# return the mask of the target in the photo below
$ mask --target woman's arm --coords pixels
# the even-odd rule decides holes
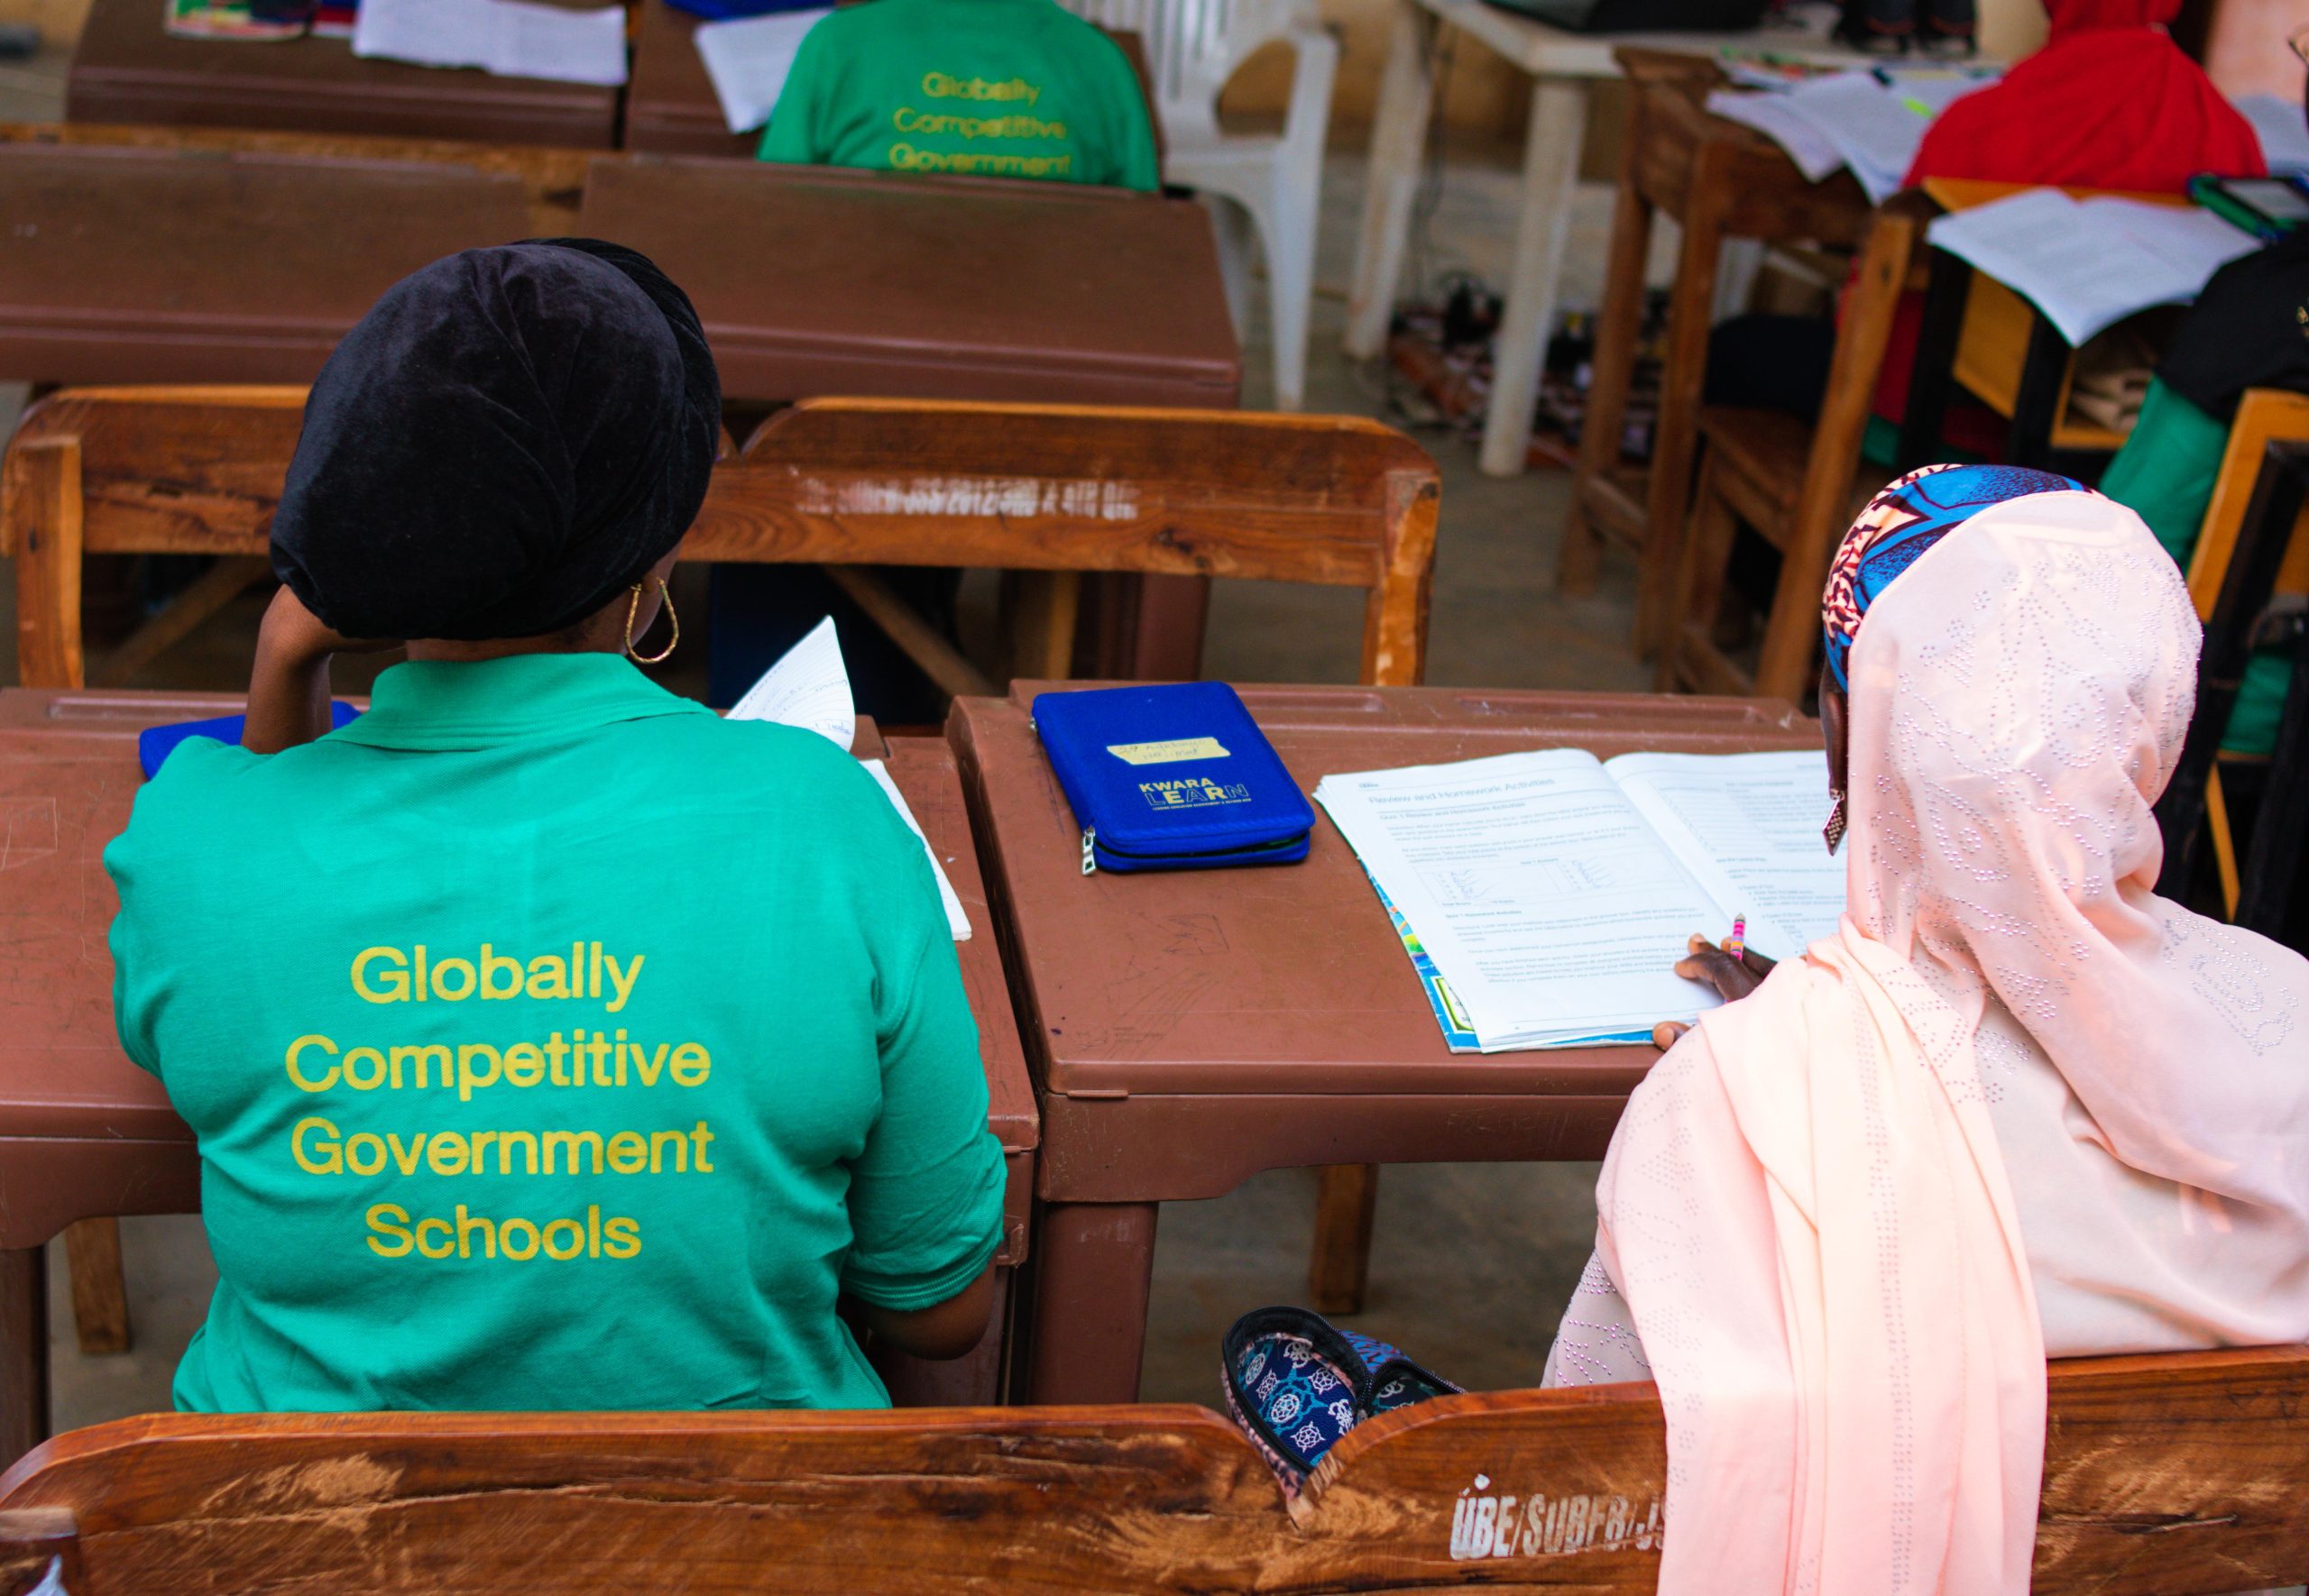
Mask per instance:
[[[993,1267],[990,1263],[968,1287],[944,1301],[919,1310],[899,1311],[861,1303],[862,1317],[876,1338],[909,1355],[928,1360],[952,1360],[969,1354],[982,1340],[990,1318],[993,1301]]]
[[[242,746],[255,753],[269,754],[314,740],[330,729],[330,661],[337,652],[372,652],[400,646],[392,640],[349,640],[323,624],[285,584],[278,591],[262,620],[252,674]]]

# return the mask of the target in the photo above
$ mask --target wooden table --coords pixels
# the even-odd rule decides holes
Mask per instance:
[[[614,88],[430,68],[354,56],[348,40],[317,38],[262,42],[190,39],[169,35],[163,26],[164,0],[94,0],[69,69],[66,116],[73,122],[206,125],[609,149],[616,146],[620,96]]]
[[[1633,637],[1640,654],[1650,654],[1663,640],[1691,491],[1706,357],[1724,245],[1730,240],[1816,243],[1833,248],[1857,247],[1872,213],[1866,193],[1847,170],[1812,183],[1778,145],[1753,128],[1706,114],[1703,100],[1720,78],[1712,62],[1671,52],[1630,48],[1615,52],[1633,91],[1569,518],[1559,555],[1558,586],[1574,593],[1593,586],[1605,535],[1638,548],[1640,573]],[[1637,474],[1621,470],[1621,438],[1644,314],[1644,267],[1656,219],[1664,214],[1679,227],[1680,248],[1669,312],[1650,466]]]
[[[649,253],[692,296],[717,358],[725,398],[769,403],[827,395],[1234,408],[1241,365],[1207,214],[1194,202],[1061,183],[885,173],[689,158],[597,159],[587,181],[580,230]],[[1200,578],[1104,577],[1093,584],[1089,632],[1108,674],[1164,679],[1198,676],[1208,583]]]
[[[41,1246],[73,1221],[96,1215],[198,1212],[200,1169],[189,1128],[175,1115],[158,1080],[130,1063],[116,1043],[106,933],[118,901],[100,860],[104,846],[123,829],[140,784],[136,734],[148,725],[237,712],[241,700],[231,695],[0,689],[0,920],[10,955],[0,966],[0,1466],[13,1460],[48,1433],[48,1343]],[[1015,1267],[1026,1255],[1038,1120],[952,752],[940,738],[884,738],[863,721],[856,747],[862,757],[881,754],[943,864],[973,925],[973,937],[956,945],[989,1077],[990,1124],[1008,1160],[999,1266]],[[998,1398],[999,1327],[978,1353],[953,1364],[899,1366],[878,1358],[900,1399],[991,1402]]]
[[[310,382],[341,337],[397,279],[448,252],[527,236],[530,205],[521,179],[456,165],[119,147],[0,143],[0,200],[9,225],[0,231],[0,378],[49,383]]]
[[[957,699],[950,723],[996,905],[1042,1110],[1035,1289],[1026,1325],[1024,1399],[1037,1402],[1127,1402],[1136,1394],[1159,1203],[1219,1197],[1264,1169],[1343,1163],[1599,1158],[1627,1096],[1655,1055],[1649,1047],[1451,1055],[1401,945],[1356,858],[1320,811],[1311,857],[1301,867],[1083,877],[1077,826],[1028,721],[1034,694],[1068,684],[1017,683],[1007,699]],[[1782,701],[1415,689],[1245,687],[1242,697],[1305,790],[1326,773],[1444,761],[1541,748],[1719,752],[1818,746],[1817,728]]]
[[[1605,34],[1570,32],[1476,0],[1395,0],[1390,50],[1376,108],[1346,337],[1348,353],[1369,358],[1384,347],[1406,252],[1412,205],[1421,180],[1434,84],[1434,42],[1446,23],[1490,47],[1534,79],[1525,145],[1517,229],[1495,362],[1480,464],[1488,474],[1512,477],[1524,468],[1545,344],[1556,314],[1559,280],[1593,80],[1620,75],[1614,51],[1624,44],[1712,57],[1725,47],[1742,47],[1867,69],[1875,59],[1793,32]]]

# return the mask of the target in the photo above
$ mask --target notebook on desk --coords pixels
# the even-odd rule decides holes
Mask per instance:
[[[1660,1020],[1689,1021],[1717,1001],[1711,992],[1671,971],[1694,931],[1720,940],[1744,916],[1749,947],[1770,959],[1791,958],[1835,929],[1844,906],[1844,867],[1821,841],[1828,791],[1825,756],[1816,750],[1715,756],[1631,753],[1606,762],[1581,750],[1551,750],[1325,777],[1315,793],[1374,881],[1454,1051],[1489,1051],[1643,1041]]]

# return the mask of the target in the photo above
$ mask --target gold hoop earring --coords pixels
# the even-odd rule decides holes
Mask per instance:
[[[654,665],[666,661],[677,647],[679,639],[678,618],[667,585],[663,578],[658,578],[664,609],[672,628],[672,635],[665,647],[657,654],[645,656],[638,652],[634,627],[644,590],[641,582],[633,583],[625,628],[624,652],[636,662],[644,665]]]

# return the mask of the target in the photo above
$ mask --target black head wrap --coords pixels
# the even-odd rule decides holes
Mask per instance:
[[[271,536],[274,572],[323,622],[347,637],[475,639],[530,637],[557,631],[597,611],[675,546],[700,509],[717,448],[720,410],[718,377],[697,317],[685,293],[639,252],[591,239],[548,239],[465,252],[424,267],[391,288],[332,353],[314,384]]]

